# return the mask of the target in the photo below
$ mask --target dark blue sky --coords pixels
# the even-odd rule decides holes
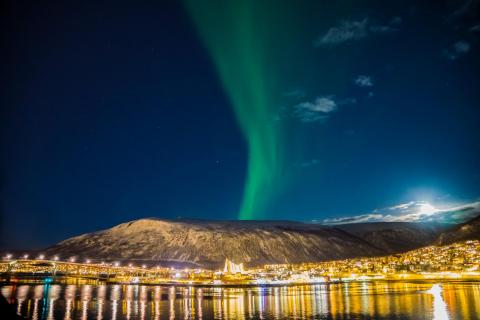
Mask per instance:
[[[2,50],[1,219],[2,247],[15,248],[41,247],[80,233],[106,228],[125,221],[150,216],[174,218],[236,219],[241,202],[247,167],[247,145],[210,57],[183,7],[177,1],[152,4],[86,3],[7,1],[2,11]],[[305,21],[295,21],[305,35],[292,41],[292,46],[302,43],[318,72],[292,71],[285,82],[285,102],[277,115],[291,121],[289,143],[303,151],[289,158],[289,179],[273,199],[266,218],[308,220],[359,214],[411,201],[463,203],[476,201],[480,195],[480,114],[479,71],[480,23],[477,1],[431,2],[403,2],[382,7],[382,1],[357,4],[346,1],[331,10],[329,17],[316,20],[316,11],[305,4]]]

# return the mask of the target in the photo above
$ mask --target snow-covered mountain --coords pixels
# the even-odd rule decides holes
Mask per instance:
[[[249,267],[272,263],[296,263],[340,259],[359,256],[371,256],[403,251],[422,246],[432,241],[439,234],[434,227],[408,223],[379,223],[351,225],[336,227],[288,221],[214,221],[192,220],[164,220],[153,218],[147,218],[121,224],[110,229],[81,235],[61,242],[45,250],[46,254],[51,255],[55,254],[65,258],[73,256],[98,260],[113,261],[119,260],[124,261],[132,260],[164,264],[186,263],[203,267],[216,268],[221,267],[226,258],[236,262],[242,262]]]

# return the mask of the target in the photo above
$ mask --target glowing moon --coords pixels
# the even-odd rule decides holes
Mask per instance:
[[[440,210],[436,208],[432,205],[427,202],[421,204],[419,209],[419,213],[429,215],[437,212],[440,211]]]

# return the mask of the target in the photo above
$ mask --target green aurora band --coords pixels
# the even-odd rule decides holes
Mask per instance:
[[[247,0],[237,1],[207,1],[185,0],[186,7],[211,57],[223,86],[233,106],[237,120],[248,145],[248,168],[241,207],[238,215],[238,219],[250,219],[261,218],[271,197],[278,191],[280,185],[282,169],[285,163],[282,136],[284,134],[281,122],[272,120],[279,106],[277,99],[278,87],[274,57],[275,42],[271,36],[274,26],[279,26],[275,12],[279,12],[278,4],[274,6],[274,10],[264,2]]]

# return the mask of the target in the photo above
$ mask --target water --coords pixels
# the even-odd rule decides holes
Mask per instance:
[[[1,288],[1,292],[16,309],[19,314],[32,319],[480,319],[480,282],[365,282],[273,287],[212,288],[129,285],[55,284],[15,285],[6,285]]]

